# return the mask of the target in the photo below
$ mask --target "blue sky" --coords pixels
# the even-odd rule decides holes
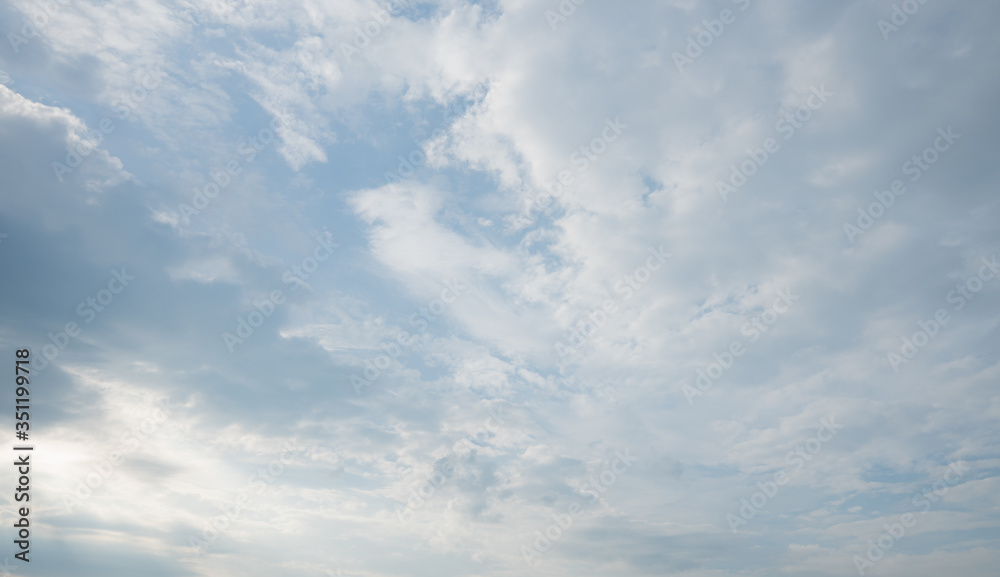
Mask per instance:
[[[427,2],[146,0],[112,3],[8,0],[0,5],[0,221],[0,359],[32,350],[33,532],[30,566],[14,558],[13,536],[2,551],[14,575],[289,576],[298,577],[676,575],[681,577],[996,574],[1000,533],[998,421],[1000,256],[996,155],[1000,5],[990,2],[696,0]],[[14,472],[6,472],[2,522],[15,522]]]

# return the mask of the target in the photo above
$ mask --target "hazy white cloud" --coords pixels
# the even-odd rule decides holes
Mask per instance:
[[[42,502],[32,523],[62,539],[35,557],[51,574],[112,575],[139,568],[156,575],[521,575],[525,574],[846,575],[902,514],[917,519],[864,574],[995,574],[996,424],[998,240],[993,107],[1000,85],[991,71],[997,8],[989,2],[923,5],[885,39],[878,21],[902,20],[889,1],[796,6],[765,0],[606,3],[529,1],[371,2],[147,2],[126,6],[59,3],[25,42],[0,49],[0,234],[3,350],[54,345],[59,352],[37,379],[38,444],[52,465],[35,479]],[[136,279],[90,320],[78,310],[124,266]],[[0,12],[0,30],[18,34],[41,5],[14,1]],[[109,474],[103,462],[124,446],[125,456]],[[945,471],[959,464],[964,472],[944,489]],[[243,342],[231,352],[223,334],[238,334]],[[692,59],[678,71],[675,53]],[[61,337],[70,321],[80,335]],[[190,538],[209,542],[200,555]],[[638,459],[622,471],[624,452]]]

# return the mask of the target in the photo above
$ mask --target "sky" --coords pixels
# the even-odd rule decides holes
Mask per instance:
[[[2,575],[204,577],[572,576],[793,577],[953,575],[994,577],[1000,557],[1000,204],[998,200],[1000,4],[987,0],[782,2],[775,0],[335,0],[2,0],[0,14],[0,361],[11,373],[2,423],[14,448],[16,351],[30,351],[30,562],[19,557],[15,467],[1,474]]]

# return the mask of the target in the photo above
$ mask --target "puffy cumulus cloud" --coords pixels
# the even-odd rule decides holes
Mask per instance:
[[[2,188],[0,258],[20,274],[2,281],[3,350],[57,344],[68,320],[82,326],[40,377],[59,397],[47,398],[37,443],[51,452],[53,468],[36,479],[46,496],[37,522],[61,535],[61,553],[42,561],[54,569],[106,574],[141,566],[164,575],[544,574],[841,575],[855,570],[894,576],[933,566],[983,576],[994,573],[996,456],[997,290],[996,100],[994,4],[858,2],[791,7],[769,0],[601,3],[560,1],[351,2],[142,2],[118,11],[93,4],[63,5],[19,51],[0,54],[10,88],[0,86],[0,164],[10,178]],[[137,279],[90,321],[76,311],[124,265]],[[118,126],[60,183],[50,164],[90,141],[104,116]],[[115,110],[156,67],[164,77],[124,119]],[[220,189],[192,219],[174,209],[214,183]],[[14,2],[4,25],[15,31],[36,6]],[[67,512],[60,499],[84,488],[91,473],[101,482]],[[106,479],[101,462],[122,443],[129,453]],[[417,166],[385,182],[401,156]],[[340,245],[324,257],[317,240],[328,233]],[[231,353],[222,337],[228,331],[243,340]],[[885,537],[910,512],[916,524]],[[160,423],[158,401],[176,408]],[[190,537],[209,542],[199,556]]]
[[[111,155],[102,145],[106,133],[97,126],[89,127],[67,109],[48,106],[30,100],[5,86],[0,86],[0,109],[6,129],[4,143],[11,168],[18,165],[13,161],[19,157],[32,163],[33,172],[51,179],[57,185],[69,180],[86,190],[91,200],[104,190],[128,180],[130,176],[123,168],[121,160]],[[11,170],[11,177],[8,182],[13,198],[20,195],[13,194],[16,189],[24,199],[16,202],[32,202],[33,195],[26,194],[30,189],[21,174]],[[38,132],[53,137],[54,142],[49,143],[38,137]],[[53,190],[59,187],[45,181],[45,189]],[[46,150],[38,150],[49,145]]]

